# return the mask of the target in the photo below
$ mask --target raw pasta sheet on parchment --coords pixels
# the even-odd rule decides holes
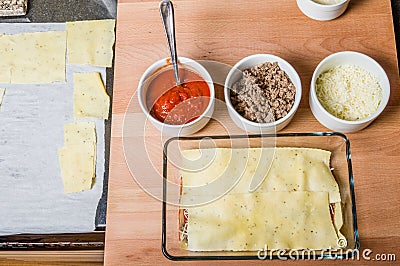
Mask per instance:
[[[104,120],[100,119],[87,119],[78,121],[92,121],[96,122],[97,150],[96,177],[92,190],[69,194],[64,194],[63,186],[58,158],[58,149],[64,145],[64,123],[74,122],[73,113],[73,72],[100,72],[105,85],[105,68],[87,66],[67,65],[66,74],[66,82],[43,84],[0,84],[1,88],[7,88],[0,112],[0,235],[6,235],[22,233],[73,233],[92,232],[95,227],[95,218],[97,205],[102,193],[105,157]],[[0,24],[0,34],[13,34],[27,32],[58,31],[65,31],[65,23],[39,24]]]

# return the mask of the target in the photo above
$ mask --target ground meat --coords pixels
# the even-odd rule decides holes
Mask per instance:
[[[238,82],[234,83],[230,93],[231,102],[237,112],[245,118],[253,122],[266,123],[275,121],[287,115],[294,103],[295,97],[295,87],[286,73],[282,70],[280,68],[277,62],[271,63],[266,61],[266,63],[244,70],[242,77]]]

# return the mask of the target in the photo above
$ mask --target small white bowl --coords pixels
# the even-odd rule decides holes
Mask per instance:
[[[344,13],[348,6],[350,0],[344,0],[337,4],[329,4],[331,5],[321,4],[317,3],[311,0],[297,0],[297,4],[300,10],[307,16],[312,19],[321,21],[325,21],[334,19],[338,17]]]
[[[156,77],[157,71],[162,71],[164,67],[170,65],[169,58],[161,59],[150,66],[144,73],[139,81],[138,90],[138,96],[139,104],[143,112],[154,126],[164,134],[172,136],[183,136],[192,134],[200,130],[207,124],[211,117],[214,110],[215,94],[213,82],[211,77],[207,70],[202,65],[191,59],[183,57],[179,57],[180,66],[186,67],[193,70],[203,78],[208,84],[210,91],[210,96],[209,103],[205,111],[196,119],[188,123],[181,125],[174,125],[161,122],[151,115],[147,106],[146,99],[148,87],[151,78]]]
[[[390,82],[384,70],[375,60],[368,56],[361,53],[349,51],[334,53],[321,61],[315,70],[312,77],[310,89],[309,102],[312,113],[319,122],[326,127],[334,131],[343,132],[353,132],[358,131],[368,126],[373,120],[377,118],[387,105],[390,94]],[[352,121],[345,120],[338,118],[326,111],[318,99],[315,86],[317,80],[320,74],[339,65],[358,65],[377,77],[378,80],[382,89],[382,100],[380,105],[374,114],[362,120]]]
[[[228,74],[225,82],[224,91],[225,102],[227,106],[228,112],[231,118],[237,126],[246,131],[260,134],[263,133],[274,133],[284,128],[290,122],[298,108],[301,99],[302,91],[301,81],[299,76],[295,69],[285,60],[277,56],[269,54],[256,54],[244,58],[234,65]],[[230,99],[230,92],[233,85],[236,82],[242,77],[242,71],[260,64],[266,63],[264,62],[278,62],[280,68],[287,73],[287,74],[296,88],[295,101],[291,109],[286,116],[276,121],[269,123],[261,123],[253,122],[245,118],[238,113],[233,106]]]

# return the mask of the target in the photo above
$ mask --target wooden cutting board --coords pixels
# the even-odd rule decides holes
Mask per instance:
[[[324,22],[314,21],[302,14],[294,1],[258,0],[240,1],[176,0],[175,7],[177,42],[179,55],[199,60],[212,60],[232,65],[244,57],[255,53],[270,53],[282,57],[294,66],[302,79],[303,95],[300,107],[289,126],[281,132],[301,132],[328,131],[312,116],[308,102],[309,86],[314,69],[323,58],[335,52],[349,50],[365,53],[379,62],[387,72],[391,83],[391,96],[388,107],[373,124],[361,132],[348,134],[351,143],[361,250],[368,248],[373,251],[372,256],[378,253],[395,253],[399,258],[400,234],[400,192],[400,137],[400,108],[399,76],[390,0],[352,0],[346,13],[336,20]],[[147,144],[150,157],[155,158],[154,167],[160,172],[162,165],[162,149],[159,132],[149,125],[143,132],[142,116],[135,94],[139,79],[147,67],[157,60],[168,56],[165,37],[158,10],[158,1],[119,0],[118,8],[112,129],[105,260],[107,265],[148,264],[162,264],[170,262],[161,253],[161,202],[146,194],[134,180],[125,161],[122,135],[124,115],[132,96],[133,116],[137,116],[138,126],[130,128],[127,133],[138,136],[137,146],[144,140]],[[211,122],[197,135],[216,135],[225,133],[216,122]],[[237,129],[226,114],[222,113],[220,118],[230,127]],[[217,86],[217,96],[222,99],[222,86]],[[297,261],[293,264],[310,264],[310,261]],[[133,173],[144,166],[133,165]],[[325,261],[326,265],[336,261]]]

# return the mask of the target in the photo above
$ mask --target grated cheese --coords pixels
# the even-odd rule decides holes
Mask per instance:
[[[382,100],[382,89],[380,86],[378,79],[366,70],[358,66],[352,65],[343,65],[331,69],[321,74],[316,81],[316,93],[319,100],[323,107],[331,114],[341,119],[352,121],[364,119],[376,112]]]

